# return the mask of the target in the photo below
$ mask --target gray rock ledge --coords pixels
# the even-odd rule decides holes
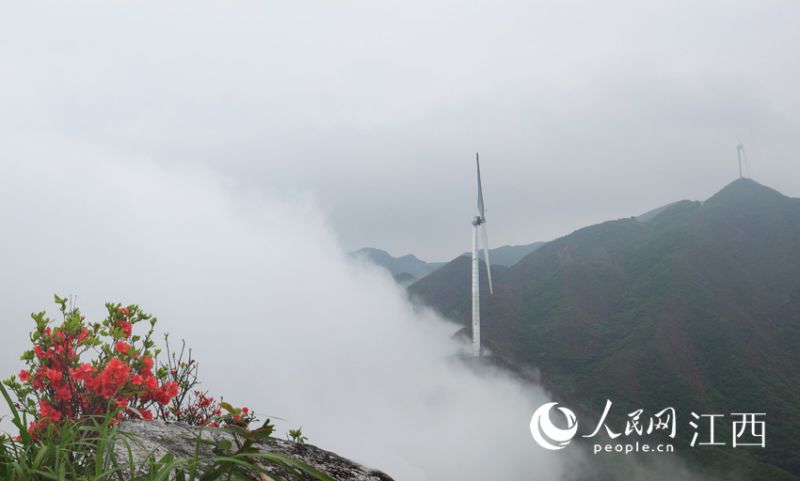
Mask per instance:
[[[125,433],[135,461],[144,461],[151,455],[158,459],[170,452],[178,458],[192,458],[196,452],[198,429],[182,423],[168,423],[161,421],[127,421],[118,425],[119,432]],[[289,456],[327,474],[338,481],[393,481],[391,477],[379,471],[371,469],[351,461],[338,455],[309,444],[301,444],[276,438],[270,438],[255,445],[264,451]],[[209,458],[222,453],[214,453],[214,443],[226,439],[236,446],[236,439],[232,433],[214,430],[205,430],[202,438],[212,443],[200,443],[200,459]],[[127,464],[128,458],[127,446],[118,442],[115,446],[115,454],[119,463]],[[264,469],[284,479],[296,479],[277,466],[266,464],[260,464]],[[265,477],[253,481],[263,481]]]

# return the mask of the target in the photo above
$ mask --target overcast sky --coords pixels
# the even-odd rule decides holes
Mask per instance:
[[[141,2],[101,1],[3,2],[0,6],[0,151],[3,163],[50,157],[67,169],[80,157],[104,158],[124,163],[152,162],[183,170],[202,164],[236,190],[310,196],[325,210],[342,246],[348,250],[368,245],[436,260],[452,257],[470,246],[470,220],[475,208],[474,151],[481,151],[490,239],[494,246],[550,239],[595,222],[633,215],[681,198],[705,199],[736,176],[736,141],[746,143],[750,176],[787,194],[800,197],[800,54],[800,5],[795,1],[471,1],[317,1]]]

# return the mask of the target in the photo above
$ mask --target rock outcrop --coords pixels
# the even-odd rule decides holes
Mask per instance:
[[[134,461],[142,461],[152,456],[158,459],[171,452],[178,458],[192,458],[199,446],[200,459],[209,459],[222,453],[215,451],[215,445],[229,441],[234,448],[242,441],[230,433],[218,430],[204,430],[202,434],[203,440],[208,442],[198,443],[198,432],[196,428],[180,423],[168,423],[161,421],[127,421],[117,426],[122,433],[126,433],[127,443],[130,446]],[[288,456],[330,476],[338,481],[393,481],[391,477],[381,472],[360,465],[338,455],[309,444],[301,444],[276,438],[268,438],[255,445],[262,451]],[[258,463],[267,471],[283,479],[297,479],[280,467],[263,463]],[[119,443],[114,447],[119,462],[127,464],[128,456],[127,446]],[[252,478],[258,481],[269,478]],[[308,477],[309,481],[314,478]]]

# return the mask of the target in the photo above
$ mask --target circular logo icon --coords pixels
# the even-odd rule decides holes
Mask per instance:
[[[562,413],[566,420],[567,428],[563,429],[556,427],[552,422],[550,416],[550,412],[558,403],[552,402],[540,406],[533,414],[530,423],[530,430],[535,441],[541,446],[550,450],[558,450],[567,446],[577,433],[578,423],[575,414],[569,409],[565,407],[558,407],[558,411]]]

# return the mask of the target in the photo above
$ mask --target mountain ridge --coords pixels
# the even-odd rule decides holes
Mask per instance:
[[[372,263],[382,267],[389,271],[399,284],[408,285],[432,273],[448,263],[446,262],[426,262],[411,254],[396,257],[384,250],[371,247],[365,247],[348,254],[352,257],[365,259]],[[493,266],[502,267],[511,266],[541,246],[545,242],[533,242],[529,244],[515,245],[506,245],[490,249],[490,259]],[[459,257],[472,255],[469,253],[463,253]],[[480,258],[483,259],[483,252],[480,252]]]
[[[795,346],[800,345],[800,202],[746,178],[734,181],[703,202],[685,200],[673,203],[643,221],[635,217],[613,220],[580,229],[545,244],[503,272],[494,273],[495,297],[482,296],[482,335],[489,348],[514,363],[538,369],[546,383],[566,402],[581,400],[588,411],[598,410],[609,396],[625,410],[673,402],[683,409],[726,409],[730,412],[771,412],[771,449],[744,453],[741,463],[746,471],[779,479],[800,479],[800,356]],[[467,266],[452,262],[440,268],[441,275],[422,279],[409,286],[410,295],[467,326],[470,306]],[[740,460],[724,449],[690,453],[718,464]]]
[[[404,255],[396,257],[384,250],[371,247],[365,247],[349,253],[351,257],[364,259],[387,270],[402,284],[410,283],[427,275],[442,266],[445,262],[427,262],[419,259],[415,256],[411,254]]]

